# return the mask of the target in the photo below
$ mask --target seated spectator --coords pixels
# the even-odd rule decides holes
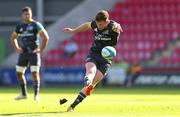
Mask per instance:
[[[128,68],[127,73],[126,80],[125,78],[124,86],[131,87],[133,85],[134,85],[135,82],[142,72],[142,67],[140,63],[136,62],[134,62],[134,64]]]
[[[69,43],[66,44],[64,50],[64,58],[69,58],[74,56],[78,50],[78,46],[74,41],[72,38],[69,42]]]

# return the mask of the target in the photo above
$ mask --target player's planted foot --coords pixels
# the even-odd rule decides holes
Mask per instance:
[[[67,112],[73,112],[74,111],[74,107],[73,109],[70,105],[67,109]]]
[[[20,100],[27,99],[27,95],[23,95],[21,94],[14,99],[16,100]]]
[[[84,93],[80,92],[76,99],[74,101],[70,106],[71,107],[68,107],[67,111],[74,110],[74,108],[86,98],[86,95]]]
[[[35,96],[34,97],[34,101],[39,102],[40,101],[40,97],[37,95]]]

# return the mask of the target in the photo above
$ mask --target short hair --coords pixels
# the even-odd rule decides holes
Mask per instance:
[[[22,12],[28,12],[28,11],[32,12],[32,11],[31,7],[27,6],[25,6],[22,10]]]
[[[95,20],[98,21],[107,21],[105,20],[109,19],[109,15],[107,11],[105,10],[100,10],[96,15]]]

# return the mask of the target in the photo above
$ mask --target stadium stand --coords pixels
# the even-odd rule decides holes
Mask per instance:
[[[159,63],[160,65],[164,65],[164,64],[168,66],[178,66],[180,62],[180,47],[176,47],[172,52],[170,55],[171,56],[164,56],[160,58]]]
[[[121,35],[119,43],[116,48],[118,52],[115,60],[121,58],[125,60],[129,63],[131,63],[135,60],[136,61],[146,61],[150,60],[157,51],[161,51],[165,49],[168,43],[172,40],[172,33],[179,30],[179,20],[180,16],[178,12],[180,11],[180,0],[147,0],[149,1],[141,0],[127,0],[123,2],[121,0],[115,4],[112,10],[110,10],[110,17],[114,20],[120,22],[123,27],[124,31]],[[49,55],[45,57],[45,65],[49,66],[62,65],[68,66],[71,65],[83,65],[84,61],[85,61],[85,57],[91,45],[92,39],[92,33],[93,32],[89,31],[84,33],[79,33],[74,36],[75,41],[78,43],[79,47],[78,53],[70,60],[65,60],[60,57],[63,50],[63,45],[68,41],[60,42],[59,47],[49,51]],[[172,55],[173,55],[175,59],[169,58],[161,58],[161,63],[163,64],[175,62],[175,63],[180,61],[179,59],[180,57],[176,57],[180,51],[180,49],[178,48],[173,51]]]

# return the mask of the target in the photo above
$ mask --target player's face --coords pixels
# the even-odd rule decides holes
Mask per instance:
[[[32,18],[32,12],[30,11],[24,11],[22,15],[23,19],[25,22],[29,22]]]
[[[96,21],[97,26],[99,30],[102,30],[106,28],[108,24],[108,21]]]

